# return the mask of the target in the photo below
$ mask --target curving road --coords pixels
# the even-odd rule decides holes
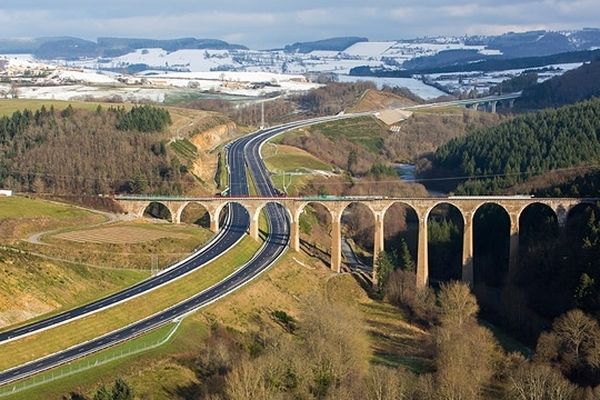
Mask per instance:
[[[266,270],[285,251],[289,238],[289,224],[287,215],[282,206],[272,203],[265,207],[269,230],[269,234],[264,244],[254,257],[245,265],[216,285],[183,302],[136,323],[98,338],[46,357],[0,373],[0,386],[98,351],[137,336],[196,310],[217,300],[246,284]],[[0,339],[6,341],[44,330],[127,300],[182,276],[216,258],[240,240],[249,226],[249,216],[241,205],[234,203],[230,205],[228,220],[221,232],[204,248],[162,274],[133,286],[123,291],[84,306],[26,326],[2,333]],[[263,130],[234,141],[228,148],[228,164],[230,176],[230,196],[248,196],[248,184],[246,176],[246,164],[252,175],[259,196],[277,196],[277,192],[272,183],[260,155],[260,147],[266,141],[290,129],[331,120],[353,117],[357,115],[327,117],[286,124],[274,128]]]

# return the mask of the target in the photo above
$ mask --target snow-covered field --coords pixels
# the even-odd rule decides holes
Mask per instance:
[[[162,89],[121,87],[123,88],[107,88],[84,85],[67,85],[63,86],[38,86],[20,87],[17,95],[21,98],[51,100],[64,100],[68,101],[83,100],[105,100],[128,101],[144,101],[163,102],[166,97],[166,91]]]

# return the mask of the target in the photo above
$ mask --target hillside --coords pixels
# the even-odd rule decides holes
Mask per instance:
[[[11,117],[0,118],[0,178],[2,185],[18,191],[30,191],[38,193],[50,192],[56,194],[97,194],[115,192],[147,192],[180,193],[184,190],[185,182],[193,183],[193,179],[182,164],[167,152],[164,142],[164,118],[170,119],[169,114],[150,107],[134,108],[129,111],[121,108],[98,109],[94,112],[79,110],[69,106],[63,110],[41,108],[34,112],[28,110],[14,112]]]
[[[408,98],[397,95],[392,93],[379,91],[372,89],[368,89],[360,98],[356,104],[351,107],[348,111],[353,112],[362,112],[377,111],[387,109],[399,108],[417,104],[416,102]]]
[[[332,38],[308,42],[297,42],[284,47],[284,52],[290,52],[309,53],[313,51],[342,51],[359,42],[365,42],[369,39],[361,37],[338,37]]]
[[[553,110],[548,110],[533,114],[527,114],[493,128],[479,130],[463,137],[452,140],[437,150],[433,157],[434,172],[441,176],[479,176],[500,175],[496,177],[465,181],[457,190],[464,193],[475,194],[495,193],[521,182],[525,179],[552,170],[597,163],[600,158],[600,98]]]
[[[355,67],[350,70],[350,75],[361,76],[392,77],[410,77],[416,74],[430,74],[453,73],[481,71],[486,72],[536,68],[550,65],[588,62],[600,58],[600,50],[597,49],[593,50],[573,51],[542,56],[527,56],[512,58],[506,58],[498,56],[484,56],[481,61],[442,64],[421,69],[399,70],[365,66],[359,66]],[[426,57],[420,60],[420,64],[425,64],[430,57]],[[434,59],[435,61],[438,57],[435,54]],[[444,60],[445,56],[440,58]]]
[[[525,89],[521,98],[517,99],[515,105],[521,109],[535,109],[551,107],[556,107],[577,102],[577,101],[586,100],[596,96],[600,96],[600,60],[596,60],[585,64],[579,68],[569,71],[562,75]]]

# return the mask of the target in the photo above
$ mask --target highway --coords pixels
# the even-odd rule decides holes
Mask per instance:
[[[289,222],[285,211],[280,205],[273,203],[266,206],[265,210],[269,227],[269,235],[261,248],[249,262],[221,282],[189,299],[143,320],[90,341],[40,359],[0,373],[0,386],[32,375],[95,352],[132,338],[192,312],[217,300],[244,285],[261,274],[283,254],[289,240]],[[230,206],[229,219],[221,232],[212,243],[170,271],[101,300],[42,321],[2,334],[5,339],[19,337],[64,323],[82,315],[116,304],[168,281],[185,269],[192,270],[215,258],[238,241],[245,233],[249,225],[249,216],[241,205],[234,203]],[[351,118],[356,114],[321,118],[291,123],[260,131],[234,141],[228,148],[228,164],[230,176],[230,196],[235,197],[247,196],[249,192],[245,166],[247,166],[252,176],[258,195],[268,197],[277,196],[277,192],[272,183],[260,155],[260,147],[267,140],[292,128],[338,119]]]

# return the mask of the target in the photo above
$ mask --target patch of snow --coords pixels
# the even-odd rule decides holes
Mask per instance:
[[[442,96],[447,94],[432,86],[428,85],[417,79],[413,78],[398,78],[376,77],[367,77],[343,75],[339,75],[339,81],[342,82],[370,81],[375,83],[378,88],[388,85],[394,87],[405,87],[415,94],[424,99],[428,100]]]
[[[378,58],[389,49],[397,43],[395,42],[358,42],[342,52],[348,55],[353,56],[368,57],[366,58],[373,57]]]

